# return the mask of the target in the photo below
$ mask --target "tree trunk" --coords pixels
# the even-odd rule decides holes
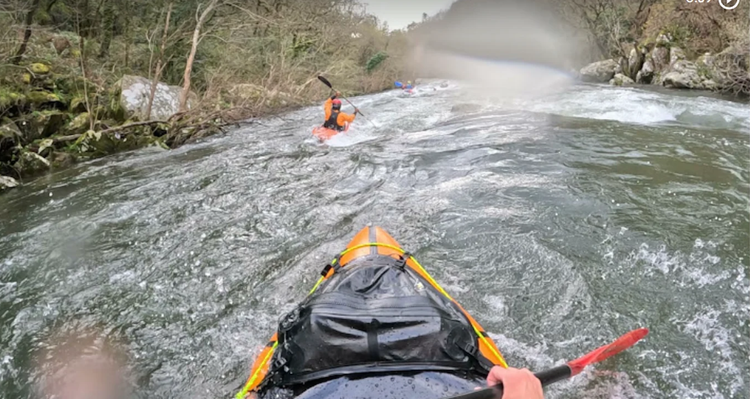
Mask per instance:
[[[168,6],[161,44],[159,56],[153,78],[150,91],[149,99],[145,116],[146,120],[150,120],[155,95],[162,70],[164,66],[163,62],[166,44],[167,41],[173,2],[170,2]]]
[[[190,91],[192,67],[200,38],[200,32],[203,24],[210,13],[217,5],[219,0],[212,0],[202,13],[197,21],[192,40],[192,45],[190,53],[188,57],[183,79],[183,89],[180,96],[179,107],[180,112],[184,112],[187,111],[187,103]]]
[[[103,20],[103,25],[102,29],[103,35],[99,53],[99,58],[104,58],[108,56],[111,42],[115,31],[116,13],[114,2],[110,1],[105,6]]]
[[[40,4],[41,0],[33,0],[31,7],[28,11],[25,18],[25,28],[23,40],[14,57],[12,58],[11,63],[16,65],[20,63],[21,60],[27,49],[28,43],[32,34],[31,26],[33,21],[33,17]]]
[[[131,43],[130,34],[130,1],[125,1],[125,12],[126,18],[124,18],[124,32],[123,32],[125,39],[125,45],[124,66],[127,69],[129,66],[130,44]]]

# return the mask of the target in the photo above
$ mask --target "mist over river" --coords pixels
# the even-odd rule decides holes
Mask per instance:
[[[429,82],[410,96],[396,90],[352,99],[378,127],[359,119],[349,132],[320,145],[309,134],[323,116],[319,106],[251,123],[218,137],[170,151],[151,148],[91,161],[35,180],[0,197],[0,398],[31,398],[36,378],[34,355],[55,331],[84,327],[119,337],[127,351],[142,398],[230,398],[246,380],[251,363],[273,332],[280,316],[304,297],[326,263],[367,223],[382,226],[421,262],[433,275],[491,334],[511,366],[540,370],[576,357],[637,327],[649,327],[652,334],[632,349],[546,391],[549,398],[750,398],[750,279],[750,106],[702,93],[581,85],[540,100],[506,100],[467,95],[460,86]]]

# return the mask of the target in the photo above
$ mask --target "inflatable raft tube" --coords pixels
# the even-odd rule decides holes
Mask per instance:
[[[374,259],[388,262],[390,257],[393,261],[403,262],[403,267],[408,267],[425,281],[433,291],[441,295],[463,314],[476,335],[474,341],[478,346],[478,351],[485,360],[495,365],[508,367],[496,345],[477,321],[437,283],[415,258],[403,250],[395,239],[380,227],[366,227],[355,235],[344,251],[339,254],[332,262],[323,269],[322,275],[309,293],[308,299],[339,270],[344,269],[350,264],[358,268],[365,258],[369,261]],[[237,398],[243,398],[248,392],[255,391],[262,385],[269,386],[268,382],[263,384],[269,372],[269,368],[272,364],[275,352],[279,346],[279,335],[278,331],[271,338],[253,363],[249,377],[242,391],[238,393]]]

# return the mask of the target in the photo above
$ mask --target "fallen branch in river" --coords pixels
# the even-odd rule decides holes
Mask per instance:
[[[167,123],[166,121],[156,120],[151,121],[136,122],[115,127],[103,130],[98,133],[103,134],[109,134],[127,130],[131,128],[143,126],[150,126],[154,125]],[[86,133],[81,133],[83,134],[78,134],[65,136],[55,137],[54,139],[54,143],[61,143],[65,142],[74,141],[78,139]],[[127,135],[127,132],[123,133]]]

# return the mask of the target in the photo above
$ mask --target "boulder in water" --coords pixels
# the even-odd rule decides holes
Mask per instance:
[[[652,51],[651,58],[653,63],[654,71],[657,73],[659,73],[665,69],[670,65],[670,53],[668,48],[662,47],[657,47]]]
[[[145,119],[151,90],[151,80],[143,77],[130,75],[124,75],[119,83],[120,95],[121,104],[129,115],[134,116],[140,119]],[[183,87],[175,86],[170,86],[160,82],[158,83],[154,97],[151,115],[151,119],[160,120],[165,120],[179,112],[179,98]],[[188,108],[194,107],[197,103],[197,96],[191,92],[188,101]]]
[[[75,157],[73,154],[66,152],[53,152],[50,156],[51,163],[53,168],[63,168],[72,165],[75,161]]]
[[[627,76],[632,79],[636,77],[638,72],[642,69],[644,62],[645,55],[642,50],[637,48],[633,48],[630,53],[627,64]]]
[[[632,79],[627,76],[619,73],[614,76],[612,80],[610,80],[610,84],[617,86],[622,86],[631,85],[635,83]]]
[[[613,59],[603,61],[595,62],[579,70],[582,81],[602,83],[607,82],[612,79],[619,64]]]
[[[649,84],[653,80],[654,74],[654,66],[653,61],[649,56],[644,62],[641,70],[637,73],[635,81],[640,84]]]
[[[700,76],[696,64],[692,62],[684,60],[677,60],[662,77],[661,80],[662,85],[666,87],[696,89],[704,89],[703,81],[704,79]]]
[[[711,79],[707,79],[702,82],[703,89],[708,90],[714,91],[718,89],[718,84],[714,81]]]
[[[49,170],[51,165],[49,161],[35,153],[28,151],[23,151],[18,161],[14,166],[18,173],[25,175],[32,175]]]
[[[16,180],[11,177],[7,176],[4,176],[0,175],[0,192],[13,188],[17,187],[19,184]]]

